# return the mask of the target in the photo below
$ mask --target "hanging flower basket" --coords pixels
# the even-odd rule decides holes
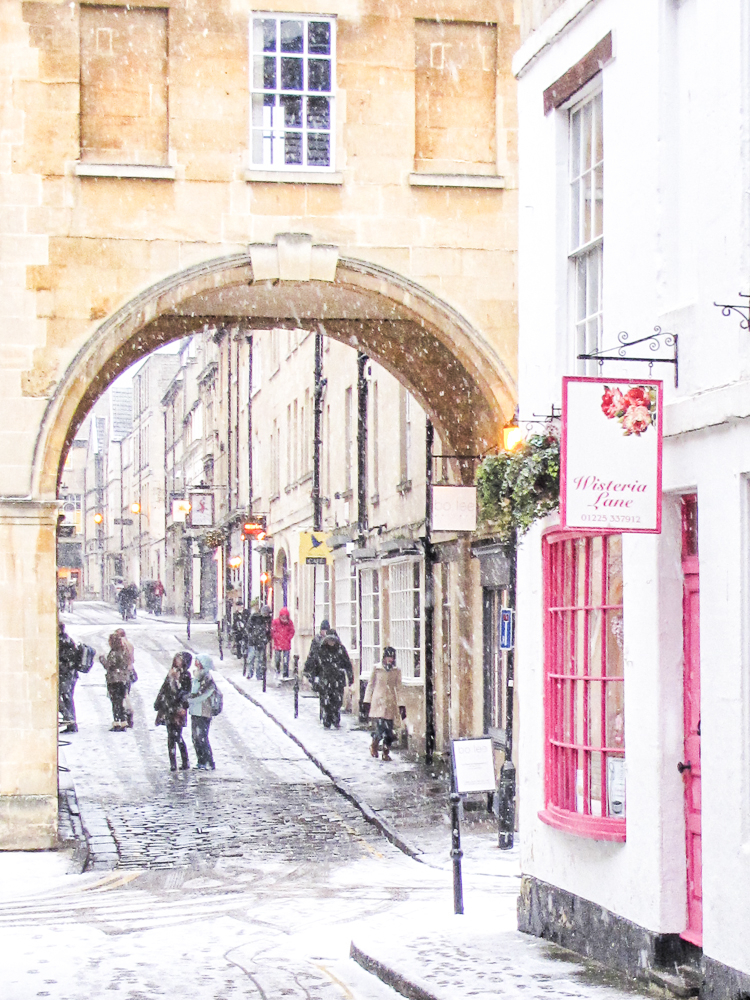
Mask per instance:
[[[476,480],[480,515],[489,528],[506,540],[510,540],[514,533],[520,536],[528,530],[534,522],[556,509],[559,504],[560,451],[559,440],[553,431],[531,435],[517,451],[486,457],[478,468]]]
[[[204,547],[212,550],[222,546],[225,540],[225,534],[223,530],[219,528],[212,528],[206,532],[202,539]]]

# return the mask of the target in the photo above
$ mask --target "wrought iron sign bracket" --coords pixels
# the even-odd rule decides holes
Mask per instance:
[[[678,388],[678,334],[662,331],[661,327],[655,325],[653,334],[633,341],[629,341],[629,334],[625,331],[621,331],[618,335],[618,346],[586,354],[578,354],[577,359],[582,360],[591,360],[596,361],[601,369],[605,362],[641,362],[649,364],[649,376],[654,364],[661,363],[674,365],[674,386]],[[628,353],[630,349],[642,344],[648,345],[644,348],[654,353],[650,356],[634,356]],[[672,355],[667,357],[655,357],[655,353],[665,348],[672,348]]]
[[[743,298],[748,300],[747,302],[738,304],[722,304],[714,302],[714,306],[721,309],[723,317],[729,317],[734,310],[741,317],[740,322],[740,328],[744,330],[750,329],[750,294],[743,293],[739,292],[738,295]]]

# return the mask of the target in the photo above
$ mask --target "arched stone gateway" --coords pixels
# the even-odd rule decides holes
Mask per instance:
[[[71,363],[49,401],[36,443],[30,495],[49,499],[56,495],[57,479],[69,445],[83,419],[100,394],[133,361],[168,342],[207,326],[235,327],[248,332],[287,326],[313,328],[365,352],[396,376],[424,407],[452,454],[481,454],[495,447],[503,422],[514,410],[515,383],[492,345],[454,309],[414,282],[377,265],[350,258],[339,258],[336,247],[313,245],[311,236],[281,233],[275,244],[251,246],[246,253],[213,259],[182,271],[146,290],[102,323]]]
[[[491,343],[453,308],[416,283],[382,267],[351,257],[340,257],[336,247],[315,245],[306,234],[283,234],[273,244],[251,245],[247,251],[205,261],[175,274],[146,289],[101,323],[72,359],[52,391],[38,427],[27,496],[0,500],[0,656],[3,660],[0,683],[0,848],[44,848],[55,842],[57,809],[57,708],[55,554],[58,480],[71,440],[96,399],[128,365],[167,342],[208,326],[231,328],[241,333],[286,326],[313,328],[364,351],[390,371],[411,391],[431,418],[447,450],[453,454],[482,454],[496,447],[502,424],[514,411],[515,383]]]

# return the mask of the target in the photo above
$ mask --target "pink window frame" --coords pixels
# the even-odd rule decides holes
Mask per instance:
[[[561,589],[560,581],[553,578],[555,558],[560,543],[586,538],[585,557],[588,563],[591,553],[591,541],[598,536],[605,540],[617,533],[589,531],[550,529],[543,539],[545,666],[544,670],[545,752],[545,808],[539,812],[539,818],[552,827],[592,839],[622,842],[626,840],[626,818],[592,815],[588,777],[591,754],[601,752],[601,793],[602,812],[606,807],[606,756],[624,756],[625,747],[606,747],[606,691],[609,683],[625,683],[623,678],[607,677],[606,646],[602,635],[601,676],[590,675],[588,636],[584,638],[585,660],[581,673],[565,669],[565,655],[561,647],[562,630],[555,626],[563,615],[586,611],[584,626],[587,634],[592,610],[599,610],[603,613],[623,607],[608,604],[607,557],[602,558],[601,605],[592,606],[590,592],[590,573],[586,569],[584,604],[571,603],[569,607],[554,602]],[[561,694],[563,684],[584,683],[584,713],[588,716],[589,678],[593,681],[601,682],[602,746],[575,742],[575,697],[570,697],[571,739],[566,741],[554,722],[559,723],[564,700]],[[580,813],[564,804],[564,799],[576,796],[577,763],[580,751],[584,751],[584,812]],[[565,563],[565,569],[574,572],[576,568]],[[604,552],[608,548],[604,540]]]

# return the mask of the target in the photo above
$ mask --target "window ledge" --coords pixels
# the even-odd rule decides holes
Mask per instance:
[[[409,184],[413,186],[474,188],[497,189],[505,189],[505,178],[501,176],[481,175],[451,174],[409,173]]]
[[[573,813],[551,805],[538,813],[539,818],[546,824],[555,828],[572,834],[590,839],[613,842],[626,842],[626,821],[621,819],[604,818]]]
[[[174,180],[176,176],[176,169],[171,166],[141,165],[103,164],[76,162],[74,168],[76,176],[155,179]]]
[[[310,184],[333,185],[343,185],[343,173],[339,172],[326,173],[301,170],[297,171],[273,171],[249,169],[244,172],[244,178],[246,182],[265,183]]]

